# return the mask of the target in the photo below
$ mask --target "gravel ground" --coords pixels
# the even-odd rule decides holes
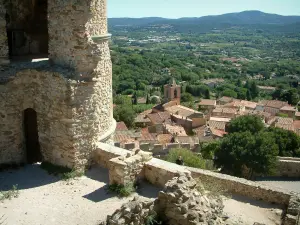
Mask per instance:
[[[37,165],[29,166],[29,165],[19,170],[0,173],[0,190],[7,190],[11,189],[12,185],[18,184],[18,189],[21,191],[19,197],[11,200],[6,200],[0,204],[0,219],[3,214],[5,221],[3,225],[55,225],[59,224],[64,225],[95,225],[105,219],[107,215],[111,214],[123,204],[133,198],[134,196],[124,199],[120,199],[106,192],[105,187],[108,182],[108,171],[103,169],[95,168],[88,172],[86,176],[70,181],[60,181],[55,177],[49,175]],[[150,198],[156,196],[158,191],[155,187],[143,185],[139,195]]]
[[[107,194],[106,188],[108,181],[108,171],[104,169],[94,168],[87,172],[86,176],[69,181],[63,181],[54,176],[49,175],[37,165],[28,165],[21,169],[10,171],[0,172],[0,190],[4,191],[10,190],[12,186],[18,184],[18,189],[20,193],[19,197],[9,200],[0,203],[0,225],[65,225],[94,225],[98,224],[117,209],[124,203],[127,202],[137,195],[149,198],[156,198],[160,189],[145,183],[142,184],[141,189],[138,194],[134,194],[131,198],[120,199],[111,194]],[[280,224],[273,221],[280,221],[281,210],[276,208],[276,206],[267,204],[238,196],[234,196],[229,199],[224,199],[224,211],[229,217],[228,224],[236,224],[253,225],[254,222],[262,222],[267,225],[276,224]],[[5,222],[1,224],[1,216],[4,215]]]

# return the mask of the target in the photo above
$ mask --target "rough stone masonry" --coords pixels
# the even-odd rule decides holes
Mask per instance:
[[[26,147],[27,139],[24,130],[24,110],[32,109],[36,112],[37,118],[38,142],[43,161],[72,168],[82,168],[91,162],[92,153],[96,148],[99,142],[111,143],[115,127],[112,110],[112,67],[109,46],[109,35],[107,31],[106,0],[46,0],[38,1],[14,0],[10,5],[8,1],[0,0],[0,165],[26,163],[31,150]],[[44,53],[46,37],[48,38],[48,60],[38,62],[30,61],[23,62],[14,60],[15,57],[35,57],[34,53]],[[35,28],[44,25],[34,18],[46,18],[45,27],[41,30],[47,32],[42,34],[34,33]],[[47,10],[41,8],[43,4],[47,6]],[[21,21],[25,22],[26,26],[22,25]],[[7,65],[9,57],[11,62]],[[44,3],[38,6],[39,2]],[[30,2],[33,4],[24,4]]]

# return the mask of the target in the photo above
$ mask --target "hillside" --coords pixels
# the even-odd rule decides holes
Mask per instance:
[[[231,13],[215,16],[208,16],[188,18],[170,19],[163,18],[157,17],[133,18],[109,18],[109,26],[122,26],[126,25],[133,26],[143,26],[153,24],[163,24],[161,23],[168,24],[226,24],[237,25],[241,24],[245,25],[256,24],[275,24],[279,25],[296,23],[300,23],[300,16],[285,16],[274,14],[265,13],[260,11],[246,11],[242,12],[236,13]]]

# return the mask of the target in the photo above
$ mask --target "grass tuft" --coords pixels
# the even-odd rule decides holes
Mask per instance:
[[[117,194],[120,197],[127,197],[129,196],[136,191],[136,189],[133,183],[129,183],[125,185],[115,184],[109,185],[107,189],[109,191],[107,192],[112,192]]]
[[[80,177],[84,175],[84,171],[78,171],[74,169],[71,169],[66,167],[55,165],[54,165],[51,163],[47,162],[43,162],[41,165],[41,168],[47,171],[49,174],[61,177],[61,179],[66,180],[73,179],[77,177]]]
[[[0,201],[3,201],[9,199],[7,200],[11,200],[13,198],[18,198],[19,196],[19,191],[17,187],[19,186],[17,185],[13,185],[11,190],[7,191],[0,191]]]

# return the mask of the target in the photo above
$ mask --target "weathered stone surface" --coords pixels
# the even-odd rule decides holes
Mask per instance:
[[[97,149],[98,143],[102,141],[111,143],[115,126],[112,110],[112,69],[108,39],[102,38],[92,39],[96,36],[107,35],[106,0],[90,0],[86,1],[70,0],[54,0],[48,2],[48,16],[49,54],[50,62],[38,63],[21,63],[11,64],[1,69],[0,84],[0,164],[9,163],[19,163],[25,161],[25,157],[22,114],[25,109],[31,108],[37,111],[39,140],[44,161],[48,161],[63,166],[81,168],[91,163],[92,153]],[[12,18],[12,25],[16,26],[33,13],[30,12],[31,7],[23,7],[26,1],[12,1],[13,15],[17,12],[18,16]],[[8,53],[4,19],[5,11],[2,0],[0,0],[0,58],[7,57]]]

